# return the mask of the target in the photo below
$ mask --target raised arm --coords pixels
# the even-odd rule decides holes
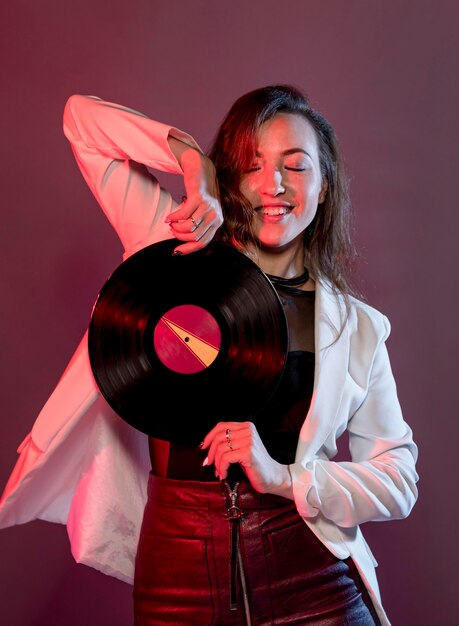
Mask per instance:
[[[170,126],[152,120],[135,110],[91,96],[73,95],[67,101],[64,112],[64,132],[70,143],[82,175],[119,236],[127,256],[152,242],[175,237],[185,242],[179,249],[183,252],[191,252],[209,242],[222,221],[213,166],[190,135]],[[171,215],[178,205],[168,192],[161,187],[150,169],[184,175],[184,182],[188,200]],[[189,216],[196,214],[194,221],[200,224],[197,230]]]

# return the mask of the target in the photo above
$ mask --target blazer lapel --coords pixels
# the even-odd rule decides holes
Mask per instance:
[[[347,323],[339,336],[346,313],[344,302],[335,296],[328,285],[316,281],[315,315],[315,372],[314,389],[310,407],[300,434],[296,457],[297,461],[304,461],[313,457],[324,443],[333,428],[341,401],[348,369],[349,347],[349,332]]]

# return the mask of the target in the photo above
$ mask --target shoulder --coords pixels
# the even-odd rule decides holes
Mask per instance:
[[[391,326],[387,317],[380,311],[367,303],[360,300],[355,297],[349,296],[349,314],[347,323],[349,331],[350,341],[350,345],[361,352],[363,350],[370,354],[375,354],[378,347],[385,343],[390,334]]]
[[[386,340],[390,333],[391,325],[386,315],[371,305],[349,294],[347,298],[342,294],[335,291],[328,282],[321,281],[317,286],[320,291],[320,297],[325,304],[327,309],[339,311],[339,326],[344,327],[350,336],[358,334],[368,339],[372,338],[378,343]]]
[[[389,335],[391,327],[389,320],[385,314],[367,303],[360,300],[350,295],[349,299],[351,308],[353,311],[356,318],[359,323],[367,323],[372,325],[380,333],[386,337]]]

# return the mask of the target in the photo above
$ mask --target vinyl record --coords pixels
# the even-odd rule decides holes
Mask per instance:
[[[192,254],[172,256],[178,240],[167,240],[149,246],[134,254],[115,269],[100,291],[92,312],[89,327],[89,356],[95,380],[110,406],[129,424],[144,433],[160,439],[191,447],[197,446],[209,430],[219,421],[243,421],[253,419],[266,404],[280,381],[286,360],[288,341],[287,323],[281,302],[272,284],[256,264],[234,248],[215,242]]]

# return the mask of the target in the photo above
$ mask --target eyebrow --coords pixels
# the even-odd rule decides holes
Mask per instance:
[[[292,148],[281,152],[282,157],[283,156],[288,156],[297,153],[302,153],[306,155],[310,158],[312,158],[310,154],[305,150],[301,148],[297,147],[299,148]],[[258,157],[262,156],[260,152],[256,151],[255,155]]]

